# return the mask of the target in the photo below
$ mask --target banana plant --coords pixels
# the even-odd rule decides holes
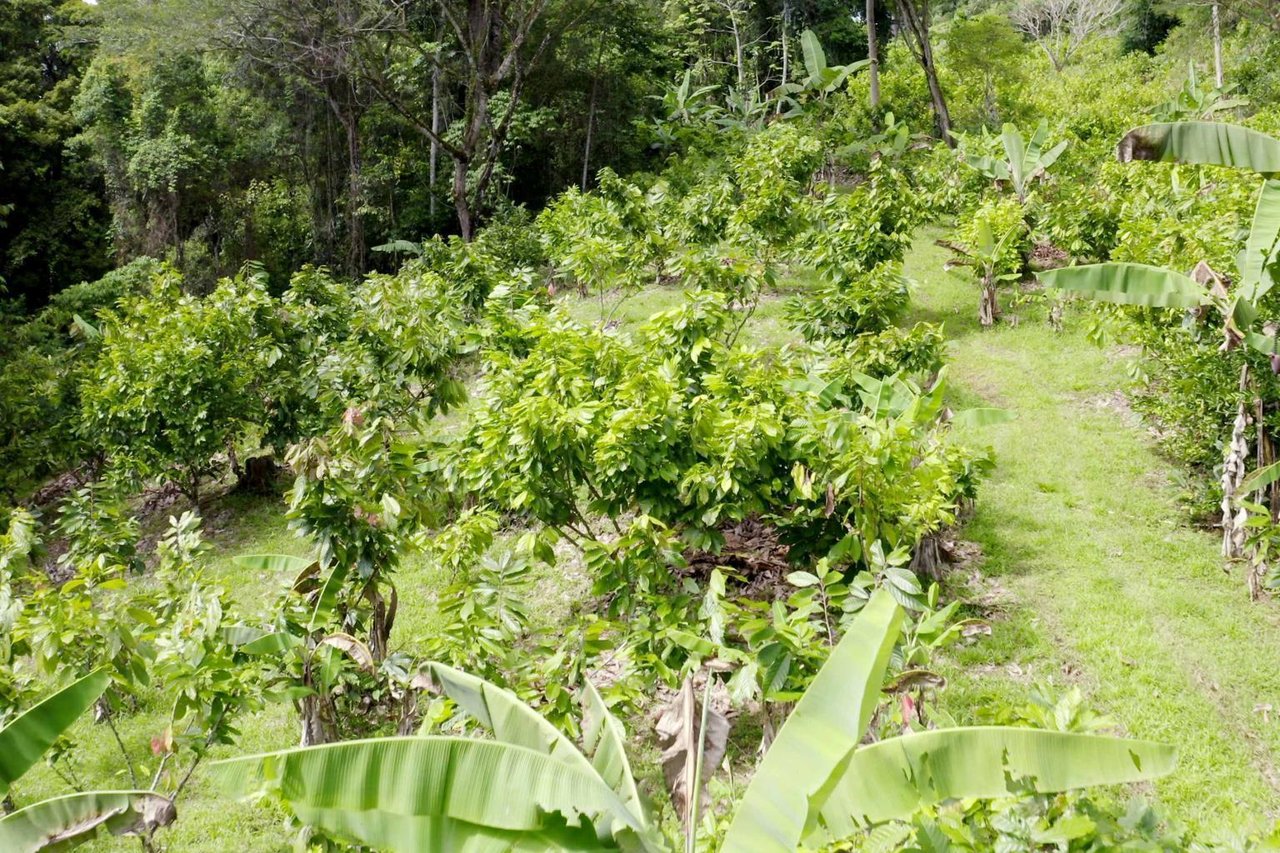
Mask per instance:
[[[1049,134],[1047,121],[1042,119],[1030,139],[1025,139],[1015,124],[1007,123],[1002,126],[1001,142],[1004,152],[1004,158],[988,155],[963,154],[965,163],[987,177],[999,183],[1010,185],[1020,202],[1025,202],[1035,180],[1044,176],[1049,168],[1056,162],[1068,146],[1068,142],[1064,140],[1050,148],[1045,148]]]
[[[1045,286],[1078,293],[1091,299],[1129,305],[1201,311],[1212,310],[1221,315],[1223,327],[1222,352],[1230,352],[1243,344],[1271,357],[1272,370],[1280,373],[1280,349],[1273,324],[1259,324],[1259,304],[1274,286],[1280,248],[1280,140],[1245,127],[1223,123],[1194,121],[1151,124],[1133,129],[1120,141],[1116,152],[1121,162],[1146,161],[1217,165],[1251,170],[1263,176],[1250,233],[1236,261],[1238,277],[1232,286],[1202,262],[1190,275],[1154,266],[1132,263],[1106,263],[1063,268],[1037,274]],[[1238,498],[1271,482],[1256,477],[1250,485],[1245,478],[1248,453],[1246,434],[1248,419],[1243,400],[1239,405],[1224,460],[1222,483],[1223,556],[1232,559],[1243,556],[1246,512],[1238,506]],[[1241,375],[1242,391],[1248,382],[1247,367]]]
[[[43,850],[66,850],[92,840],[104,826],[112,834],[149,836],[154,829],[168,824],[175,816],[171,800],[151,791],[130,790],[126,791],[89,791],[45,800],[0,817],[0,850],[15,853],[32,853]],[[99,670],[56,692],[17,717],[0,731],[0,795],[7,795],[10,789],[106,690],[111,679],[106,671]]]
[[[428,670],[446,694],[492,733],[493,739],[426,736],[366,740],[232,759],[215,765],[233,790],[243,795],[276,794],[304,823],[341,838],[387,850],[631,849],[653,851],[674,850],[643,803],[626,757],[621,726],[589,683],[582,690],[588,720],[581,749],[510,693],[487,682],[437,664]],[[1020,728],[980,727],[928,731],[863,744],[905,615],[887,591],[880,590],[855,619],[790,715],[753,777],[725,837],[722,849],[733,853],[786,851],[838,841],[871,824],[908,818],[920,807],[948,800],[1005,796],[1011,778],[1031,778],[1038,792],[1150,780],[1173,770],[1173,748],[1144,741]]]
[[[812,30],[806,29],[800,37],[806,75],[800,82],[785,82],[773,91],[773,95],[784,99],[798,109],[798,105],[790,98],[801,93],[809,93],[817,96],[819,100],[825,100],[826,96],[840,89],[851,75],[869,65],[869,60],[861,60],[845,65],[828,65],[825,51],[818,37]]]

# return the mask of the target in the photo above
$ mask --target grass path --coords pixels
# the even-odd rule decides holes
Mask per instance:
[[[1188,528],[1178,504],[1178,470],[1155,452],[1146,430],[1115,392],[1126,384],[1124,357],[1086,342],[1080,317],[1068,314],[1065,332],[1053,334],[1039,309],[1012,310],[1020,322],[985,331],[976,326],[977,287],[940,269],[945,256],[926,232],[908,259],[908,273],[921,284],[915,298],[920,319],[942,320],[953,343],[951,377],[957,402],[1010,408],[1018,418],[971,437],[995,447],[998,463],[964,535],[983,549],[980,577],[967,592],[995,601],[994,635],[951,660],[942,703],[960,722],[977,721],[997,697],[1017,703],[1036,683],[1079,684],[1093,707],[1107,714],[1132,736],[1174,743],[1181,754],[1178,772],[1154,786],[1157,802],[1167,818],[1211,832],[1242,830],[1280,816],[1280,611],[1274,602],[1249,603],[1240,573],[1224,574],[1213,533]]]

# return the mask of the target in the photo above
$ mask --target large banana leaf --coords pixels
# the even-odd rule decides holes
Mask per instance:
[[[1280,180],[1266,180],[1260,191],[1250,234],[1238,264],[1244,297],[1255,305],[1270,288],[1272,284],[1269,268],[1276,258],[1277,244],[1280,240]]]
[[[1118,156],[1121,161],[1139,160],[1218,165],[1248,169],[1267,175],[1280,173],[1280,140],[1246,127],[1216,122],[1187,121],[1153,124],[1135,128],[1127,133],[1118,146]]]
[[[757,769],[725,837],[724,851],[776,851],[790,853],[797,848],[811,819],[811,803],[822,799],[827,782],[861,739],[875,709],[889,659],[901,629],[903,613],[887,591],[879,590],[847,631],[796,706]]]
[[[603,699],[589,679],[584,686],[583,745],[592,765],[602,778],[619,796],[640,822],[647,826],[649,822],[646,806],[637,788],[625,749],[625,733],[621,724],[610,712]]]
[[[543,717],[513,694],[485,680],[439,663],[431,663],[427,668],[432,676],[438,681],[443,691],[467,713],[492,732],[498,741],[528,748],[560,760],[585,773],[594,773],[591,763],[573,743]]]
[[[233,557],[233,562],[237,565],[248,570],[274,574],[287,574],[292,577],[297,575],[315,563],[315,559],[289,555],[273,554],[264,554],[260,555],[242,555]]]
[[[805,840],[811,844],[846,838],[864,821],[877,822],[910,817],[919,807],[954,798],[993,798],[1008,795],[1008,777],[1030,780],[1035,790],[1045,793],[1091,786],[1138,782],[1170,773],[1175,765],[1174,748],[1145,741],[1012,727],[975,727],[937,730],[889,739],[855,749],[847,766],[820,809],[818,825]]]
[[[0,849],[8,853],[31,853],[71,849],[93,839],[103,826],[116,835],[143,831],[150,825],[164,825],[172,820],[173,812],[167,799],[148,791],[94,791],[65,796],[43,801],[19,810],[0,819]]]
[[[79,680],[48,697],[19,716],[0,731],[0,792],[5,791],[32,766],[39,760],[44,753],[101,695],[109,685],[109,674],[100,670]]]
[[[391,851],[491,851],[563,849],[578,850],[608,849],[615,846],[614,836],[634,838],[641,827],[615,793],[593,771],[585,772],[545,753],[507,743],[463,738],[435,737],[403,737],[338,743],[216,762],[215,771],[240,795],[274,790],[303,823],[356,842]]]
[[[1139,306],[1184,309],[1196,307],[1208,303],[1207,290],[1188,276],[1167,269],[1136,263],[1107,263],[1068,267],[1037,273],[1038,278],[1048,287],[1078,292],[1096,300]]]

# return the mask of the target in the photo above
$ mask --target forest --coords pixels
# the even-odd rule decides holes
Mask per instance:
[[[11,851],[759,851],[1280,851],[1280,502],[1280,2],[1258,0],[0,0],[0,853]]]

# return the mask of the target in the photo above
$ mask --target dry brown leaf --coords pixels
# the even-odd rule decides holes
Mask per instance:
[[[687,678],[679,691],[671,701],[665,705],[657,722],[657,729],[664,773],[671,799],[683,823],[688,824],[697,760],[696,750],[700,739],[701,705],[695,694],[693,679]],[[707,805],[706,782],[719,766],[724,757],[730,726],[726,716],[712,708],[707,709],[706,735],[702,740],[702,768],[700,796],[703,808]]]

